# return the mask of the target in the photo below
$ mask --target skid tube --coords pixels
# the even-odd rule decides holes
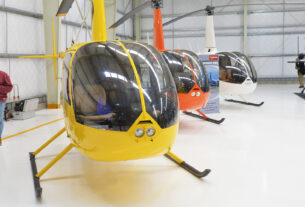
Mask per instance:
[[[37,199],[41,199],[42,189],[40,183],[40,178],[35,175],[37,175],[37,171],[36,158],[34,154],[32,153],[34,152],[31,152],[29,153],[31,165],[33,177],[34,185],[35,194]]]
[[[230,102],[242,104],[247,105],[259,107],[263,105],[265,103],[263,102],[262,102],[258,104],[250,102],[240,101],[232,99],[225,99],[225,101]]]
[[[168,154],[164,154],[165,157],[179,165],[181,167],[188,171],[190,173],[198,178],[202,178],[207,176],[211,171],[210,169],[205,169],[204,171],[200,171],[196,169],[184,161],[182,160],[174,154],[170,152],[166,153]]]
[[[199,110],[196,111],[202,115],[198,115],[191,112],[184,111],[183,113],[190,116],[197,118],[213,123],[217,124],[221,124],[225,119],[226,118],[223,118],[220,120],[213,119],[206,116],[203,116],[199,111]]]

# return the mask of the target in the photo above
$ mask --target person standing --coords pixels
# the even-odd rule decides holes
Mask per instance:
[[[5,103],[7,98],[7,94],[12,90],[13,86],[11,82],[10,78],[7,73],[4,72],[0,70],[0,147],[2,144],[2,133],[4,125],[4,117]]]
[[[303,76],[305,75],[305,67],[304,62],[300,62],[300,60],[303,60],[305,56],[302,52],[301,54],[298,55],[298,58],[296,58],[296,68],[298,71],[298,76],[299,84],[300,84],[299,88],[304,88]]]

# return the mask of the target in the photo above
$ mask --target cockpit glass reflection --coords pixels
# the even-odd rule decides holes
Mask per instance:
[[[180,51],[185,55],[189,62],[192,66],[196,78],[196,82],[203,92],[208,92],[209,90],[209,82],[208,75],[206,69],[201,61],[200,61],[198,56],[194,53],[190,51],[182,50]]]
[[[218,53],[219,57],[219,66],[220,80],[223,81],[233,83],[243,83],[246,79],[248,77],[247,72],[247,70],[243,60],[242,60],[236,55],[232,53],[226,52],[220,52],[222,53]]]
[[[179,93],[188,94],[195,84],[194,75],[189,62],[187,60],[184,55],[177,51],[173,50],[169,50],[162,53],[163,56],[165,60],[169,67],[171,73],[176,85],[177,91]]]
[[[157,122],[161,128],[165,128],[169,127],[173,125],[177,122],[178,116],[179,107],[178,103],[177,94],[174,82],[172,78],[169,70],[167,66],[159,52],[153,47],[149,45],[141,43],[129,42],[122,42],[130,54],[133,60],[140,78],[144,97],[146,106],[146,110]]]
[[[95,128],[116,131],[127,131],[139,116],[142,110],[138,86],[137,85],[135,75],[127,55],[119,44],[114,42],[107,42],[105,43],[91,43],[80,48],[76,53],[73,62],[72,81],[73,95],[73,99],[76,121],[82,124]]]
[[[245,66],[250,78],[251,78],[254,83],[258,82],[257,81],[257,74],[254,66],[251,60],[245,55],[241,53],[237,52],[232,52],[242,60],[244,61]]]

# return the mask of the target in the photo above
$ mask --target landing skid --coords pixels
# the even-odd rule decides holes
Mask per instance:
[[[263,105],[265,103],[263,102],[262,102],[258,104],[244,101],[240,101],[232,99],[225,99],[225,101],[230,102],[242,104],[247,105],[259,107]]]
[[[299,93],[295,93],[295,94],[304,99],[305,99],[305,95],[304,91],[305,93],[305,88]]]
[[[42,189],[40,183],[40,178],[36,176],[37,174],[37,168],[35,154],[34,156],[33,152],[31,152],[29,153],[31,165],[32,170],[33,178],[35,193],[37,199],[41,199]]]
[[[198,115],[191,112],[188,112],[184,111],[185,114],[193,117],[202,119],[203,120],[211,122],[211,123],[220,124],[226,119],[224,118],[223,118],[220,120],[210,119],[212,118],[201,116],[203,115]]]
[[[202,178],[207,176],[211,171],[210,169],[205,169],[204,171],[200,171],[196,169],[182,160],[172,153],[170,152],[168,152],[168,153],[164,155],[166,157],[177,164],[181,167],[188,171],[190,173],[198,178]]]

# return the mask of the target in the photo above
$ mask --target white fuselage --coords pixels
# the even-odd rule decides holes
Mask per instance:
[[[249,94],[255,91],[256,87],[257,87],[257,83],[253,83],[253,81],[249,78],[248,78],[241,84],[231,83],[219,80],[220,95],[222,96],[235,95],[244,95]]]
[[[244,82],[240,84],[241,83],[232,83],[220,80],[219,83],[220,96],[233,95],[244,95],[252,93],[256,89],[257,85],[257,83],[253,83],[253,82],[249,76],[249,74],[247,74],[248,76]],[[206,38],[205,45],[206,43],[205,48],[203,52],[197,55],[203,55],[201,54],[208,55],[214,55],[218,53],[216,45],[215,34],[214,26],[213,15],[209,15],[211,16],[206,16],[206,28],[205,35],[206,33],[205,40]]]

